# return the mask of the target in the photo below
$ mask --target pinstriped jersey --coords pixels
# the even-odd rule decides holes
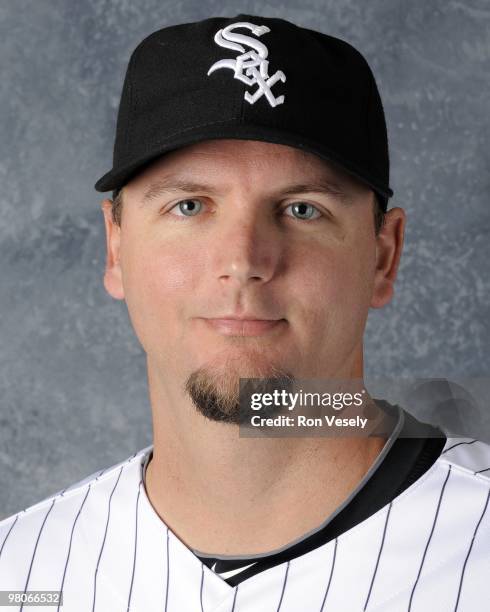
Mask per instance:
[[[479,440],[449,437],[440,456],[421,477],[383,508],[334,539],[305,554],[256,574],[233,587],[212,571],[168,528],[153,508],[146,494],[143,479],[143,465],[153,447],[143,449],[128,459],[0,522],[0,590],[19,591],[54,590],[63,592],[62,612],[157,612],[354,612],[367,610],[374,612],[448,612],[481,612],[490,610],[490,445]],[[16,609],[27,611],[36,609],[25,604]]]

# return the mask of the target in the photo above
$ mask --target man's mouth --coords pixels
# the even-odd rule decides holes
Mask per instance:
[[[207,325],[219,333],[226,335],[251,336],[258,336],[263,335],[277,329],[286,323],[286,319],[262,319],[249,316],[244,317],[231,317],[209,318],[204,319]]]

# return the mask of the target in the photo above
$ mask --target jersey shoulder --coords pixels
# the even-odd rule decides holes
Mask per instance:
[[[60,533],[74,521],[80,508],[90,492],[90,498],[87,506],[91,505],[95,508],[101,503],[96,500],[107,499],[107,493],[112,491],[117,482],[120,489],[125,487],[131,490],[138,487],[141,477],[141,468],[152,446],[148,446],[125,459],[107,468],[95,472],[40,501],[0,521],[0,566],[11,554],[17,557],[21,555],[20,551],[24,548],[31,548],[42,531],[46,522]]]
[[[480,439],[465,437],[453,437],[447,437],[446,442],[437,461],[442,464],[447,464],[461,473],[466,475],[476,481],[490,483],[490,444]]]

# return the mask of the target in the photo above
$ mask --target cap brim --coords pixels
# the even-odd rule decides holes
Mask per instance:
[[[295,134],[267,126],[234,123],[222,123],[196,127],[158,144],[143,155],[125,165],[115,167],[99,179],[95,185],[95,189],[100,192],[113,191],[121,188],[138,173],[161,155],[185,146],[212,139],[229,139],[254,140],[286,145],[314,154],[338,166],[370,187],[386,201],[393,195],[393,191],[374,176],[370,176],[351,162],[343,158],[333,151],[320,144]]]

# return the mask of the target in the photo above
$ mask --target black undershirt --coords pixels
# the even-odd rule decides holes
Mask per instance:
[[[374,473],[347,505],[322,528],[304,539],[276,553],[255,556],[248,559],[240,558],[213,558],[196,554],[201,562],[219,574],[250,565],[252,566],[230,577],[221,576],[229,585],[234,586],[258,573],[307,553],[327,543],[366,519],[388,504],[423,475],[439,457],[446,442],[446,437],[442,430],[432,425],[420,421],[404,410],[404,424],[397,438]],[[398,408],[383,400],[375,399],[376,403],[383,409],[387,416],[382,431],[390,435],[396,424]]]

